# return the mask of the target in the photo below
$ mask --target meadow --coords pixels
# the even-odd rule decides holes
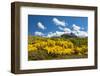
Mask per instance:
[[[88,38],[71,37],[67,36],[55,37],[57,38],[53,37],[51,38],[36,36],[28,36],[28,60],[44,60],[59,59],[72,59],[83,58],[87,58],[88,56]]]

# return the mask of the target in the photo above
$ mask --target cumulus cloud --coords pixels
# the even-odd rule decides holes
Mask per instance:
[[[62,31],[57,31],[57,30],[54,32],[49,32],[47,35],[43,33],[38,31],[34,32],[34,35],[38,36],[49,37],[59,37],[64,34],[68,34],[71,35],[71,34],[76,36],[79,37],[88,37],[88,33],[87,32],[82,30],[84,28],[80,28],[82,27],[75,25],[77,24],[73,24],[72,27],[72,29],[66,27],[58,26],[59,30],[60,30]],[[38,27],[44,30],[45,29],[47,28],[45,27],[44,26],[44,25],[40,22],[38,22]]]
[[[64,32],[69,33],[71,33],[71,30],[68,28],[64,28]]]
[[[49,32],[46,37],[59,37],[64,34],[71,34],[71,33],[76,36],[79,37],[87,37],[88,35],[88,33],[87,32],[78,30],[79,31],[72,30],[71,32],[71,29],[69,33],[68,30],[69,32],[69,28],[66,33],[66,31],[60,32],[62,31]]]
[[[80,27],[74,24],[72,25],[72,29],[76,31],[80,30]]]
[[[47,37],[59,37],[65,33],[66,32],[55,31],[57,32],[52,32],[48,33]]]
[[[63,27],[65,28],[63,28],[59,26],[58,28],[63,31],[67,33],[71,33],[71,30],[68,28]]]
[[[37,31],[34,33],[36,36],[43,36],[45,35],[41,32]]]
[[[37,23],[38,28],[42,29],[43,30],[47,28],[40,22]]]
[[[82,29],[82,28],[74,24],[73,23],[72,29],[65,27],[60,27],[62,26],[57,27],[62,31],[49,32],[46,37],[59,37],[64,34],[67,34],[79,37],[88,37],[88,33],[85,31],[80,30]]]
[[[88,35],[88,33],[84,31],[80,31],[79,33],[79,37],[87,37]]]
[[[65,29],[59,26],[58,28],[63,31]]]
[[[53,18],[53,21],[56,25],[61,26],[65,26],[65,21],[62,21],[56,18]]]
[[[73,34],[78,37],[87,37],[88,35],[89,34],[85,31],[81,31],[80,29],[84,29],[80,27],[74,24],[73,23],[72,30],[72,34]]]
[[[88,33],[84,31],[72,31],[73,34],[78,37],[87,37],[88,35]]]

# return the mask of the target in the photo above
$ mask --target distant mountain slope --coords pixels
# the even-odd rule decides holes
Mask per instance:
[[[61,36],[61,37],[66,38],[76,38],[78,37],[72,34],[64,34],[62,35]]]

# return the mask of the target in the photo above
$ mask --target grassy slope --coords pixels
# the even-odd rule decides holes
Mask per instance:
[[[83,58],[87,58],[88,55],[87,54],[85,55],[76,55],[78,54],[70,55],[59,55],[49,54],[43,50],[38,50],[34,52],[28,52],[28,59],[31,60],[44,60],[57,59],[72,59]],[[74,37],[68,38],[64,37],[58,38],[48,38],[33,36],[29,36],[28,39],[28,44],[32,44],[32,42],[34,42],[36,40],[42,40],[40,41],[44,40],[51,39],[56,41],[58,39],[69,40],[76,46],[87,45],[87,38],[72,38]],[[88,51],[88,50],[87,49],[87,51]]]

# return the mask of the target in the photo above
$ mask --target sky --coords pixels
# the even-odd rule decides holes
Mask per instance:
[[[68,34],[72,33],[76,35],[77,36],[81,37],[85,37],[88,36],[88,17],[82,17],[68,16],[59,16],[45,15],[28,15],[28,35],[39,36],[47,37],[60,36],[63,34]]]

